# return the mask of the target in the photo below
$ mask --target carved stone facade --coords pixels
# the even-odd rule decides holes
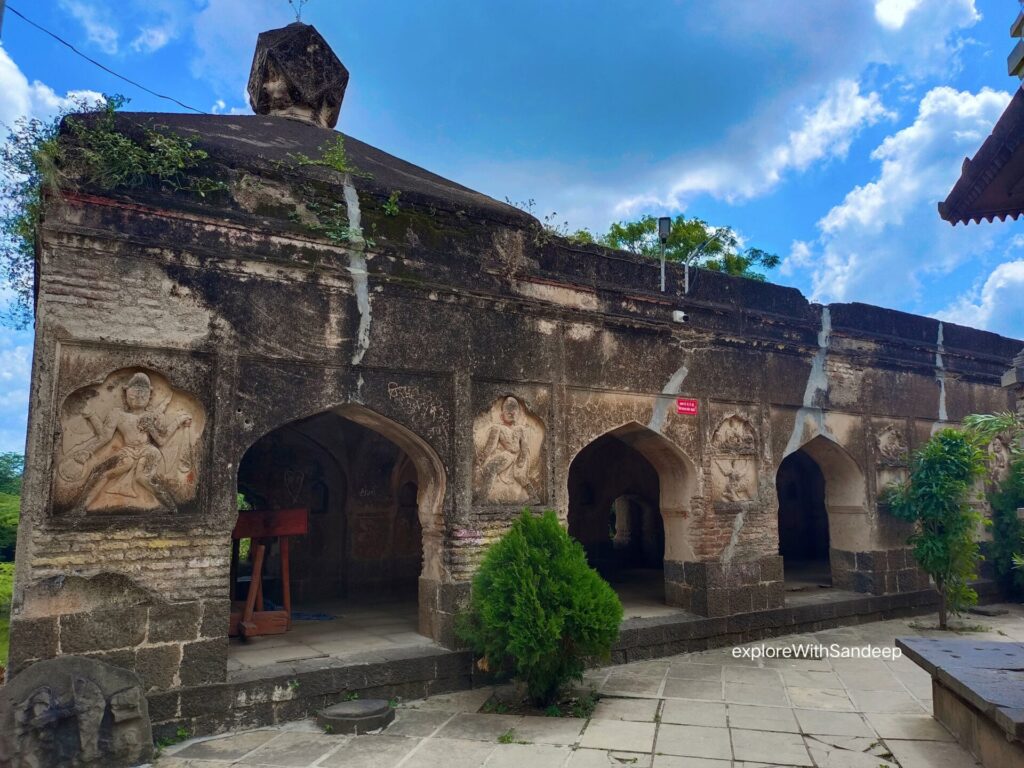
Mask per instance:
[[[1010,399],[998,380],[1021,341],[858,304],[813,305],[795,290],[706,271],[686,293],[682,271],[669,264],[666,292],[657,291],[650,261],[625,253],[535,236],[539,224],[527,214],[347,137],[347,160],[365,175],[303,164],[281,172],[296,155],[316,156],[337,134],[261,107],[259,117],[162,115],[159,124],[193,137],[226,191],[201,199],[146,187],[114,194],[86,187],[48,198],[39,237],[39,287],[29,433],[11,627],[11,671],[15,682],[54,655],[92,655],[138,673],[157,734],[194,733],[303,716],[305,704],[266,689],[242,698],[227,639],[233,574],[232,540],[240,491],[264,510],[309,509],[310,534],[295,541],[295,594],[317,600],[399,597],[418,606],[418,632],[451,649],[459,645],[454,629],[482,555],[524,508],[553,508],[597,557],[634,556],[672,605],[718,618],[784,605],[776,480],[783,460],[801,450],[822,474],[833,565],[841,561],[849,589],[927,602],[900,529],[878,505],[886,471],[904,471],[901,456],[926,442],[941,413],[952,423],[971,412],[1006,410]],[[373,236],[336,240],[302,223],[312,190],[322,190],[346,225]],[[454,654],[425,661],[423,691],[468,685],[471,673],[467,658]],[[323,672],[318,658],[316,696],[333,696],[353,678]],[[313,89],[315,110],[330,117],[337,77],[326,93]],[[933,366],[941,337],[945,382],[941,404]],[[153,118],[121,114],[117,124],[131,132]],[[676,411],[679,396],[698,401],[697,414]],[[396,190],[403,196],[397,215],[387,201]],[[672,321],[684,308],[690,323]]]

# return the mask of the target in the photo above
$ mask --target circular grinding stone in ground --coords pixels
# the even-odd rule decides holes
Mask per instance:
[[[317,716],[317,724],[334,734],[361,734],[381,728],[389,724],[395,718],[395,712],[387,700],[369,699],[357,699],[336,704],[321,710]]]

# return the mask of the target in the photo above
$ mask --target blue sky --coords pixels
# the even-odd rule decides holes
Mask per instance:
[[[797,287],[816,301],[865,301],[1024,337],[1024,227],[1011,223],[954,228],[938,219],[935,206],[956,180],[963,157],[974,153],[1019,84],[1004,74],[1016,4],[991,0],[615,0],[576,1],[396,0],[392,2],[309,0],[302,17],[321,31],[352,73],[339,128],[365,141],[499,199],[536,200],[536,213],[602,232],[610,222],[642,213],[684,213],[736,228],[748,243],[779,253],[785,261],[770,279]],[[249,111],[243,94],[256,34],[294,19],[286,0],[13,0],[12,6],[118,71],[207,112]],[[121,93],[132,98],[130,109],[165,111],[179,109],[107,76],[8,12],[0,53],[0,122],[53,113],[70,91]],[[2,329],[0,333],[0,451],[23,449],[32,334]]]

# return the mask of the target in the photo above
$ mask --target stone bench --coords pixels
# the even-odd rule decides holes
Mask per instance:
[[[932,676],[934,717],[949,729],[963,747],[967,749],[988,768],[1005,768],[1009,766],[1024,766],[1024,643],[974,641],[967,639],[931,638],[898,638],[895,643],[906,655]]]

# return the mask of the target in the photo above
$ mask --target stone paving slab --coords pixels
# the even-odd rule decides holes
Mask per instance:
[[[400,704],[394,722],[381,733],[352,736],[324,734],[307,722],[198,740],[168,749],[154,768],[600,768],[897,768],[961,768],[974,768],[975,761],[931,715],[931,688],[923,683],[916,665],[904,659],[762,659],[759,664],[733,657],[729,648],[587,671],[586,680],[603,697],[590,719],[552,718],[478,712],[496,689],[484,688]],[[906,621],[889,621],[771,640],[772,648],[802,643],[892,646],[895,637],[916,634]],[[985,622],[1006,636],[1024,640],[1024,606],[1008,606],[1009,613]]]

